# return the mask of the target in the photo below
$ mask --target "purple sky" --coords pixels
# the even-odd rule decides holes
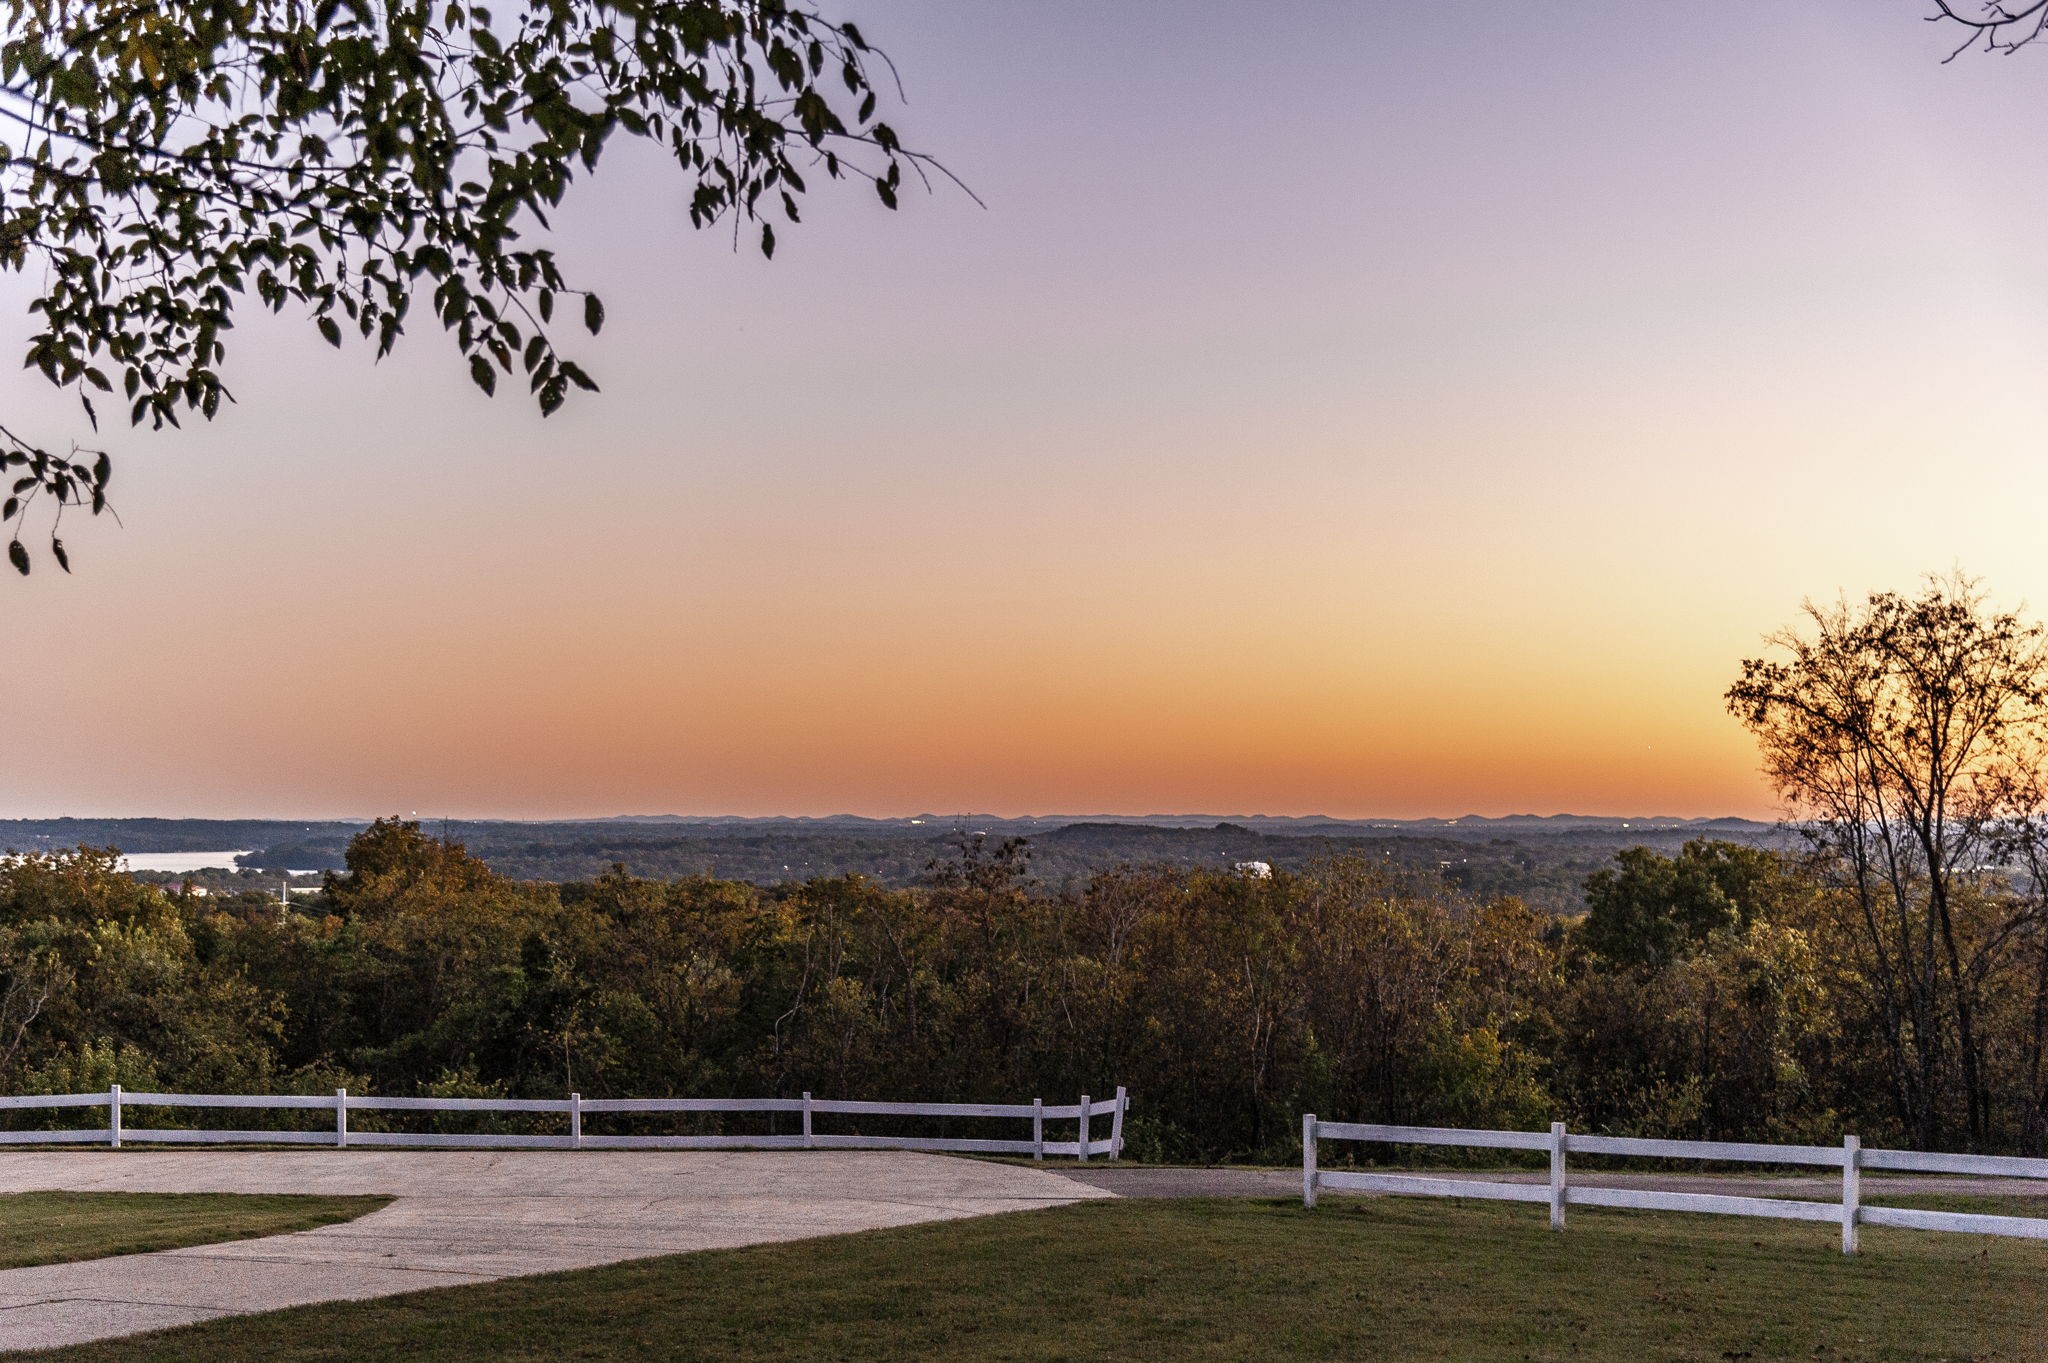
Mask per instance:
[[[246,322],[227,372],[242,402],[212,427],[169,437],[116,432],[122,529],[68,534],[78,572],[0,591],[0,688],[52,707],[49,722],[18,722],[0,778],[0,814],[552,814],[990,810],[1767,813],[1748,744],[1717,699],[1743,657],[1805,597],[1899,586],[1960,563],[2006,600],[2048,600],[2038,509],[2048,493],[2048,271],[2031,239],[2047,208],[2048,51],[1940,65],[1944,37],[1913,3],[1795,5],[863,4],[841,8],[896,57],[911,99],[895,123],[969,181],[987,209],[944,187],[888,215],[863,190],[817,194],[772,263],[683,226],[681,187],[653,157],[620,146],[558,222],[564,266],[607,296],[611,324],[579,354],[607,390],[552,419],[470,392],[456,355],[422,331],[383,366],[329,352],[304,323]],[[19,373],[6,379],[9,412],[59,430],[71,412]]]

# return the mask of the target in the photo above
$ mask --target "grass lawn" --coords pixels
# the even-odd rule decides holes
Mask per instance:
[[[286,1233],[353,1219],[388,1204],[389,1198],[269,1195],[32,1192],[0,1195],[0,1268],[16,1268],[183,1247]]]
[[[1829,1225],[1576,1209],[1568,1233],[1551,1234],[1539,1209],[1479,1203],[1331,1197],[1313,1214],[1294,1204],[1250,1200],[1114,1201],[749,1249],[706,1253],[222,1321],[40,1355],[52,1359],[289,1363],[293,1360],[843,1360],[1090,1360],[1122,1358],[1263,1360],[1711,1360],[2011,1360],[2048,1358],[2048,1244],[1865,1228],[1863,1256],[1845,1261]]]

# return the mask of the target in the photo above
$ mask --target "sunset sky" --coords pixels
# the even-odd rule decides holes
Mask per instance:
[[[1216,812],[1407,816],[1521,812],[1768,816],[1776,807],[1719,696],[1764,632],[1793,620],[1802,598],[1898,587],[1961,565],[2003,602],[2048,609],[2048,136],[2048,50],[1939,63],[1951,44],[1914,0],[1429,5],[820,0],[890,50],[910,96],[892,120],[987,203],[943,187],[890,215],[864,189],[817,193],[773,261],[685,224],[681,183],[656,156],[620,143],[558,221],[558,255],[609,304],[604,336],[571,347],[605,387],[553,418],[471,389],[454,348],[421,325],[386,363],[328,349],[303,319],[244,320],[226,368],[240,405],[182,435],[111,431],[124,526],[66,524],[76,573],[0,584],[0,692],[11,698],[0,815],[594,816],[617,813]],[[69,431],[76,408],[16,370],[3,390],[10,424]],[[29,285],[11,279],[0,302],[20,344]]]

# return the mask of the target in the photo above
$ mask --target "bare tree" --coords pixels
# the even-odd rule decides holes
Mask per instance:
[[[1936,12],[1925,17],[1931,22],[1967,31],[1967,36],[1946,60],[1950,60],[1973,48],[1981,47],[1985,51],[2010,53],[2039,39],[2048,25],[2048,0],[2034,0],[2009,6],[1990,0],[1972,6],[1953,3],[1949,0],[1934,0]]]
[[[2038,881],[2018,885],[2000,863],[2042,826],[2042,760],[2048,748],[2048,630],[2012,612],[1992,612],[1977,581],[1959,575],[1930,579],[1919,596],[1874,593],[1861,605],[1804,606],[1810,633],[1789,629],[1768,637],[1779,657],[1746,660],[1728,706],[1758,739],[1765,772],[1807,834],[1861,959],[1855,963],[1882,1035],[1897,1114],[1916,1140],[1931,1147],[1945,1141],[1953,1090],[1961,1090],[1964,1135],[1973,1148],[1987,1143],[1993,1116],[1983,1020],[1988,989],[2011,960],[2013,945],[2042,924]]]

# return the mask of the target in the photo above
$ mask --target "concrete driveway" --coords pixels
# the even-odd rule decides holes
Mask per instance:
[[[161,1192],[385,1194],[398,1200],[354,1222],[286,1235],[85,1262],[0,1271],[0,1350],[46,1347],[321,1301],[365,1298],[703,1249],[730,1247],[1050,1206],[1114,1194],[1038,1169],[902,1152],[627,1152],[181,1151],[60,1152],[0,1155],[0,1193],[46,1190]]]

